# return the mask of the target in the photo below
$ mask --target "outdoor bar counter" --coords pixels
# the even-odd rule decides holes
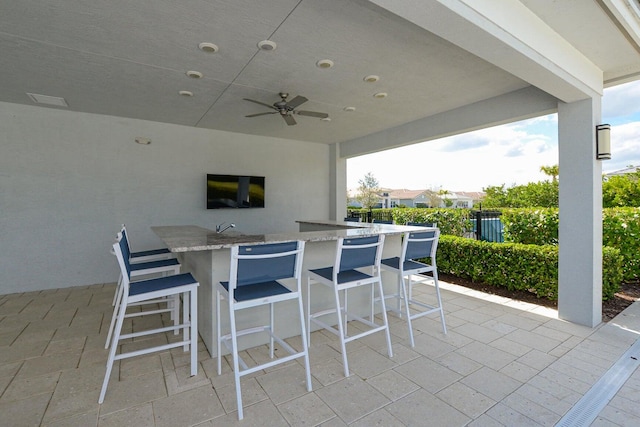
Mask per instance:
[[[200,284],[198,291],[198,324],[199,332],[211,356],[216,357],[216,338],[215,287],[221,281],[228,281],[230,264],[230,248],[242,244],[260,244],[299,240],[306,241],[303,263],[303,270],[334,265],[336,242],[340,237],[361,237],[381,234],[385,235],[383,257],[400,256],[401,236],[406,231],[425,229],[423,227],[360,223],[325,220],[312,220],[310,221],[298,221],[300,232],[257,235],[246,235],[231,229],[221,233],[194,225],[172,226],[155,226],[151,227],[170,250],[175,253],[182,264],[182,272],[191,272]],[[295,336],[300,334],[298,323],[289,321],[290,317],[287,313],[295,314],[297,309],[295,301],[279,303],[276,309],[276,328],[280,336],[287,337]],[[246,311],[237,317],[238,328],[264,321],[268,313],[266,306]],[[320,286],[312,286],[312,311],[316,307],[329,307],[333,300],[331,292]],[[369,310],[364,293],[358,302],[358,294],[349,292],[350,305],[357,305],[364,315]],[[222,331],[228,331],[229,326],[228,305],[224,300],[221,304],[222,316]],[[396,286],[395,277],[383,271],[383,283],[388,291],[394,291]],[[260,336],[254,336],[252,341],[244,344],[251,346],[262,344]],[[303,279],[302,288],[306,302],[306,284]]]

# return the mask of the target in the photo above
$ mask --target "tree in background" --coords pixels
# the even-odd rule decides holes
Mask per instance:
[[[379,202],[380,197],[378,193],[380,192],[379,184],[377,180],[370,171],[368,172],[363,179],[359,180],[358,195],[357,193],[356,200],[365,208],[370,209]]]
[[[640,207],[640,168],[636,168],[635,172],[622,175],[616,175],[604,178],[602,187],[603,199],[603,207],[607,208],[612,207]]]
[[[505,185],[497,186],[490,186],[482,190],[487,194],[482,202],[482,208],[528,208],[541,207],[543,208],[554,207],[558,208],[559,190],[558,178],[559,174],[559,168],[557,164],[552,166],[541,166],[540,170],[553,179],[550,181],[543,181],[515,186],[505,189]]]
[[[450,207],[453,205],[453,201],[447,197],[451,194],[450,191],[443,189],[441,189],[438,193],[442,198],[446,207]]]
[[[557,182],[559,174],[559,165],[555,165],[551,166],[541,166],[540,169],[543,173],[547,175],[552,177],[552,182]]]
[[[440,206],[442,199],[439,195],[440,188],[431,187],[427,192],[427,196],[429,201],[429,207],[435,208]]]

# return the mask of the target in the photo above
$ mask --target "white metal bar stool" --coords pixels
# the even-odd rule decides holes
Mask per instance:
[[[121,248],[122,256],[129,261],[129,280],[134,278],[160,274],[164,276],[171,274],[176,274],[180,273],[181,265],[176,258],[165,258],[151,261],[136,263],[131,263],[128,240],[125,233],[118,233],[117,242],[123,241]],[[176,295],[171,298],[162,298],[150,300],[145,300],[134,304],[130,302],[129,306],[137,306],[161,303],[162,304],[167,304],[165,308],[153,310],[138,311],[134,313],[126,314],[124,317],[141,316],[166,312],[171,312],[171,317],[177,325],[178,320],[179,302]],[[124,292],[123,279],[125,275],[121,272],[114,297],[113,304],[114,308],[105,345],[105,349],[109,347],[120,305],[122,301]]]
[[[197,342],[198,338],[197,325],[197,289],[199,284],[190,273],[179,274],[130,283],[130,261],[124,254],[126,252],[124,239],[120,239],[113,247],[123,278],[123,295],[122,300],[117,308],[118,313],[114,333],[109,352],[106,371],[98,402],[103,403],[114,361],[159,351],[164,351],[182,346],[185,351],[190,351],[190,371],[192,376],[197,375]],[[153,300],[174,295],[182,295],[183,305],[182,323],[169,326],[122,334],[122,328],[128,306],[144,301]],[[121,340],[179,330],[183,330],[183,339],[180,341],[124,353],[116,354]]]
[[[340,238],[337,243],[335,263],[332,267],[308,270],[306,274],[307,278],[307,330],[309,335],[308,342],[310,346],[310,334],[312,322],[321,326],[339,337],[340,341],[345,376],[349,377],[349,372],[346,348],[346,343],[381,331],[385,331],[389,357],[393,356],[380,271],[381,256],[384,240],[384,235],[377,235],[368,237],[352,238]],[[366,285],[371,285],[371,305],[370,318],[367,319],[348,309],[348,290]],[[331,289],[334,294],[334,307],[311,313],[311,291],[310,287],[312,280]],[[347,324],[348,320],[357,320],[371,329],[350,336],[348,335]],[[375,292],[373,288],[376,284],[380,296],[379,301],[381,301],[383,324],[376,323],[374,316],[374,310]],[[323,316],[334,313],[337,317],[337,329],[319,318]]]
[[[404,303],[411,347],[415,347],[412,324],[412,320],[422,317],[435,312],[439,312],[441,318],[443,333],[447,333],[439,286],[436,259],[437,246],[440,234],[439,228],[425,231],[408,232],[404,234],[401,256],[382,260],[382,268],[398,274],[398,289],[396,294],[387,295],[387,298],[397,298],[396,312],[402,317],[402,303]],[[417,275],[424,273],[431,273],[435,283],[437,305],[431,305],[413,298],[412,293],[412,275]],[[420,308],[412,314],[411,308]],[[429,263],[424,261],[429,258]]]
[[[231,248],[230,278],[228,282],[219,282],[216,294],[218,375],[222,372],[221,356],[221,344],[225,345],[232,354],[239,421],[243,418],[242,396],[240,378],[245,375],[299,358],[304,358],[306,374],[307,391],[311,391],[312,387],[301,292],[301,275],[304,246],[303,240],[269,244],[235,246]],[[276,303],[297,299],[303,350],[298,352],[276,334],[274,323],[274,307]],[[238,338],[265,332],[269,336],[270,362],[249,366],[239,355]],[[269,305],[269,324],[238,329],[236,322],[236,312],[264,305]],[[220,302],[222,298],[227,299],[230,319],[230,332],[222,336],[221,319],[221,306]],[[274,341],[278,342],[281,347],[288,352],[287,356],[274,358]],[[283,284],[288,278],[289,287]]]

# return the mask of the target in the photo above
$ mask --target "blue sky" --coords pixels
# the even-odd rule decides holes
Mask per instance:
[[[481,191],[484,187],[504,184],[508,187],[548,179],[540,170],[540,166],[558,165],[557,116],[554,114],[481,130],[351,159],[347,163],[347,188],[358,188],[358,181],[370,172],[375,176],[381,187],[416,189],[445,189],[451,191]],[[612,124],[611,140],[612,160],[602,161],[603,172],[609,172],[625,168],[629,165],[640,166],[640,81],[605,89],[602,105],[603,123]]]

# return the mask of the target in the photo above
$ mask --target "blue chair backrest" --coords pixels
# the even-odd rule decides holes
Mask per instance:
[[[123,255],[124,259],[128,262],[129,261],[131,256],[129,244],[125,228],[123,227],[121,231],[121,241],[125,242],[124,243],[124,246],[121,245]]]
[[[346,222],[360,222],[360,218],[356,217],[345,217],[344,220]]]
[[[338,271],[340,272],[353,269],[365,267],[374,266],[376,262],[376,258],[378,247],[380,244],[380,236],[370,236],[372,237],[350,238],[345,238],[342,244],[343,246],[340,258],[340,265]]]
[[[405,260],[431,257],[434,246],[438,242],[436,237],[437,231],[433,230],[434,231],[414,232],[407,233],[409,236],[406,240],[407,248],[405,254]],[[429,239],[425,241],[416,241],[413,239]]]
[[[295,277],[296,273],[296,261],[299,254],[298,249],[298,242],[284,242],[271,244],[238,246],[237,275],[237,286],[242,286],[282,279]],[[286,255],[263,258],[261,256],[268,255],[285,254],[290,252],[294,252]]]
[[[393,220],[378,220],[374,219],[373,222],[373,223],[384,224],[393,224]]]
[[[129,251],[128,246],[126,240],[126,235],[123,234],[122,233],[118,242],[119,247],[122,254],[123,259],[124,263],[127,273],[127,277],[130,278],[130,273],[131,271],[129,257]]]
[[[407,222],[406,225],[409,226],[415,226],[432,227],[436,227],[437,225],[436,223],[422,222]]]

